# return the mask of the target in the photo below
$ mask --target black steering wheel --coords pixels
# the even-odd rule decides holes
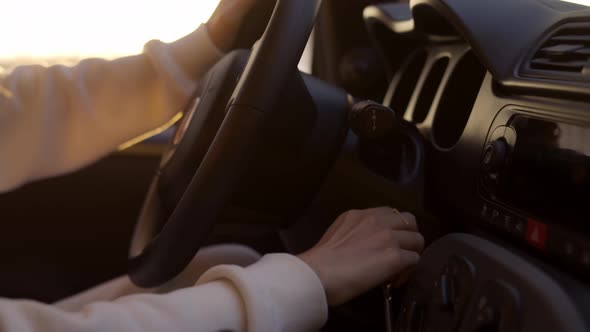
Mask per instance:
[[[306,128],[308,140],[314,141],[318,117],[317,108],[309,107],[317,112],[309,117],[315,125],[298,127],[297,123],[307,113],[294,111],[294,107],[284,104],[285,90],[304,91],[306,101],[319,102],[304,86],[320,84],[309,77],[304,79],[297,71],[297,65],[310,35],[321,0],[278,0],[263,37],[251,52],[243,50],[230,53],[211,69],[203,80],[200,89],[185,110],[184,116],[170,145],[163,157],[161,165],[148,193],[133,239],[129,262],[129,274],[132,281],[140,287],[153,287],[168,281],[182,271],[200,248],[224,208],[239,186],[250,186],[270,180],[260,173],[244,183],[244,174],[256,166],[255,160],[268,155],[260,150],[260,145],[278,143],[265,141],[266,133],[284,129],[277,137],[295,141],[288,133],[291,127]],[[345,115],[339,116],[340,123],[333,124],[332,136],[340,135]],[[322,159],[317,154],[308,158],[320,160],[300,167],[317,168]],[[344,94],[338,94],[337,98],[346,103]],[[321,143],[316,143],[314,149],[323,149]],[[318,179],[327,167],[318,167],[324,170],[316,174]],[[333,114],[343,113],[341,108]]]

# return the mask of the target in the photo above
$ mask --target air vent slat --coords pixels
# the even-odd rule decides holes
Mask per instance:
[[[588,62],[586,61],[557,61],[552,59],[546,58],[536,58],[531,63],[533,68],[537,69],[556,70],[562,70],[574,72],[581,72],[584,67]]]
[[[555,42],[574,43],[578,42],[583,43],[590,43],[590,34],[588,35],[560,35],[552,37],[551,40]]]
[[[548,78],[559,78],[557,79],[572,78],[582,80],[586,80],[590,79],[590,44],[590,24],[567,24],[559,29],[538,48],[528,64],[527,69],[530,73],[536,76],[544,76]]]
[[[562,55],[566,54],[571,53],[580,49],[584,48],[584,45],[559,44],[558,45],[547,47],[541,49],[541,52],[545,54],[556,55]]]
[[[582,55],[590,57],[590,47],[584,47],[586,48],[579,49],[574,52],[576,54]]]

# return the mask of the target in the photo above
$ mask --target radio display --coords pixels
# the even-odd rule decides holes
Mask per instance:
[[[520,116],[515,116],[510,125],[515,129],[517,136],[509,165],[503,177],[502,189],[498,194],[507,203],[517,208],[531,213],[536,217],[550,220],[554,222],[575,224],[584,228],[590,228],[590,222],[587,226],[585,222],[590,220],[590,128]]]

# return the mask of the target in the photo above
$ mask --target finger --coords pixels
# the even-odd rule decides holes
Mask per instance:
[[[393,216],[394,220],[393,229],[399,230],[418,231],[417,221],[414,215],[410,213],[406,212],[400,212],[393,208]]]
[[[366,214],[374,215],[375,217],[379,217],[388,216],[392,215],[394,212],[391,207],[385,206],[381,206],[383,207],[377,207],[364,210]]]
[[[414,251],[404,250],[400,250],[399,253],[399,261],[394,268],[395,270],[394,274],[399,274],[400,272],[417,265],[420,259],[420,255],[416,252]]]
[[[397,241],[400,248],[406,250],[414,251],[418,253],[422,252],[424,248],[424,240],[423,236],[419,233],[411,231],[393,231],[393,238]]]
[[[415,216],[410,213],[405,212],[403,213],[391,208],[387,208],[388,212],[386,213],[381,212],[381,214],[378,218],[380,222],[384,227],[396,230],[418,231],[417,223]]]

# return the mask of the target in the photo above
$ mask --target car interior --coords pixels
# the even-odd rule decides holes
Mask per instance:
[[[219,243],[242,243],[264,253],[281,252],[300,253],[311,247],[341,212],[387,205],[414,213],[427,246],[410,280],[402,287],[383,285],[342,306],[332,307],[324,331],[474,332],[551,331],[590,331],[590,170],[590,3],[579,0],[417,0],[403,1],[341,0],[264,0],[249,14],[231,51],[209,71],[176,123],[134,141],[95,164],[69,175],[32,183],[0,197],[0,211],[3,221],[1,249],[0,297],[27,298],[50,303],[127,273],[139,286],[157,286],[179,273],[199,247]]]

